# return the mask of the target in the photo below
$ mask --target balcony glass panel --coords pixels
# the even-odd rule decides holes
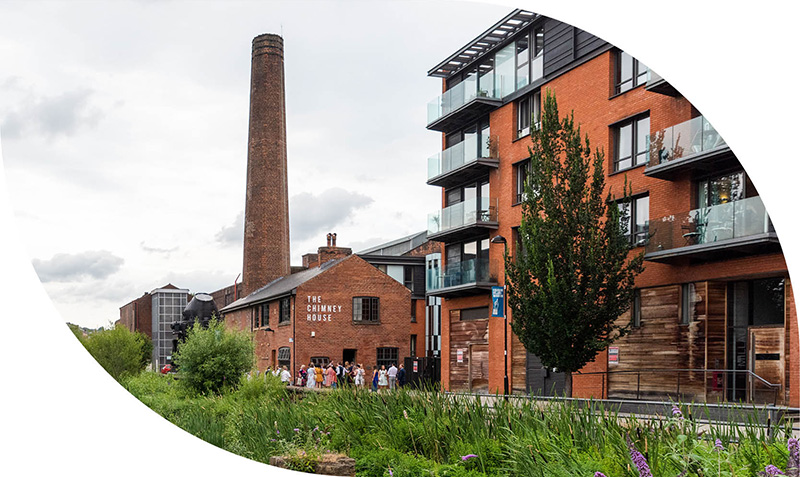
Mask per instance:
[[[710,206],[653,220],[649,223],[651,236],[647,245],[647,252],[655,252],[702,244],[722,242],[728,240],[758,235],[775,231],[760,197],[752,197],[718,205]]]
[[[687,158],[699,153],[717,148],[726,144],[721,136],[703,116],[699,116],[690,120],[654,133],[651,137],[650,146],[650,166],[656,165]]]
[[[497,198],[482,197],[479,199],[473,198],[450,206],[428,215],[428,234],[435,234],[459,227],[474,224],[481,222],[497,222],[497,208],[498,202]]]
[[[479,139],[478,135],[467,135],[463,141],[428,158],[428,179],[447,173],[465,165],[475,161],[480,158],[496,158],[496,148],[491,145],[496,143],[496,137],[492,138],[481,135],[485,140]]]
[[[428,103],[428,112],[427,119],[429,124],[451,113],[476,98],[481,97],[495,99],[493,88],[485,88],[484,85],[493,83],[493,76],[491,71],[482,74],[480,81],[481,89],[478,88],[478,79],[476,75],[471,76]]]
[[[489,281],[489,262],[488,258],[473,258],[470,259],[446,265],[444,268],[444,273],[439,273],[440,269],[428,270],[427,283],[428,291],[432,291],[444,288],[473,284],[481,282],[484,283]]]

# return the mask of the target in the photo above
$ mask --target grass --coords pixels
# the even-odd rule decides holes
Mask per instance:
[[[336,452],[356,459],[357,476],[366,476],[425,476],[593,476],[599,471],[609,477],[635,477],[639,474],[629,455],[628,438],[645,457],[655,477],[684,475],[691,476],[753,476],[770,464],[785,470],[788,458],[787,443],[789,423],[773,423],[769,434],[752,419],[742,425],[716,424],[701,432],[693,420],[670,415],[656,420],[640,420],[611,413],[595,402],[590,408],[562,402],[542,405],[530,400],[496,400],[494,407],[464,396],[453,396],[431,391],[379,393],[341,389],[325,393],[291,394],[274,378],[244,380],[237,389],[228,388],[220,395],[193,395],[172,378],[144,372],[123,382],[128,390],[156,412],[187,431],[221,448],[266,464],[273,455],[291,456],[294,469],[308,471],[314,460]],[[716,438],[720,440],[723,448],[715,447]]]

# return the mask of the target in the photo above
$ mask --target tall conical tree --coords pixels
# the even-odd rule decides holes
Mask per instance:
[[[634,293],[634,279],[643,269],[643,253],[629,259],[630,243],[625,224],[629,207],[618,207],[610,193],[605,195],[604,156],[601,150],[591,153],[588,134],[582,142],[580,128],[574,124],[573,114],[560,119],[554,94],[548,91],[545,98],[540,127],[531,132],[530,164],[523,207],[523,217],[519,230],[521,245],[516,257],[506,256],[506,269],[513,320],[512,328],[528,351],[539,357],[543,365],[564,372],[566,376],[565,393],[572,395],[572,373],[578,371],[614,340],[627,332],[627,327],[616,326],[615,322],[631,305]],[[622,201],[630,201],[629,189],[626,185]]]

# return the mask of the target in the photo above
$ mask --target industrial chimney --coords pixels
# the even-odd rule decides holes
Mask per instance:
[[[249,133],[244,235],[243,290],[245,296],[275,279],[290,273],[290,257],[285,106],[285,96],[283,62],[283,38],[274,34],[264,34],[253,38],[252,53]]]

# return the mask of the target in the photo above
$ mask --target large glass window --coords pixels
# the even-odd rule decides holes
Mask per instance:
[[[353,297],[353,322],[362,322],[375,323],[379,322],[379,310],[380,308],[379,297]]]
[[[517,105],[517,137],[520,138],[530,134],[532,125],[535,131],[539,127],[541,107],[541,93],[538,91],[532,95],[521,99]]]
[[[529,40],[528,36],[526,35],[516,40],[516,58],[517,64],[516,89],[519,89],[529,84],[530,77],[529,58],[530,60]]]
[[[631,119],[614,126],[615,151],[614,160],[614,171],[619,171],[647,163],[649,151],[650,131],[650,125],[649,116]]]
[[[256,328],[260,327],[269,326],[269,304],[265,303],[260,306],[260,311],[259,316],[256,321],[255,326]]]
[[[543,77],[543,67],[544,45],[544,27],[539,27],[534,29],[533,34],[533,46],[532,73],[531,82],[532,82]]]
[[[503,97],[515,91],[515,44],[511,43],[496,53],[495,60],[496,65],[495,70],[496,78],[495,89],[498,97]]]
[[[615,93],[621,93],[629,90],[647,82],[647,66],[637,60],[625,52],[621,51],[617,53],[616,70],[616,76]]]
[[[525,191],[529,173],[530,161],[528,160],[518,163],[515,167],[516,181],[516,194],[515,203],[522,203],[526,198]]]
[[[278,349],[278,354],[277,358],[279,366],[284,366],[289,367],[291,358],[291,349],[288,347],[282,347]]]
[[[624,231],[634,246],[642,246],[647,243],[649,228],[649,196],[646,195],[634,198],[629,202],[618,202],[618,206],[620,211],[622,224]]]
[[[738,200],[744,199],[746,190],[745,183],[745,176],[743,171],[740,171],[701,181],[698,184],[698,208],[720,205]]]

